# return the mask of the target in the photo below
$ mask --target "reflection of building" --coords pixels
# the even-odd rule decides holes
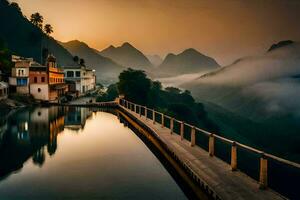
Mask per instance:
[[[11,86],[11,90],[12,92],[16,92],[22,94],[29,94],[29,68],[30,66],[33,61],[33,59],[29,58],[24,58],[16,56],[12,56],[12,60],[15,64],[11,71],[11,77],[9,77],[9,85]]]
[[[65,79],[66,83],[68,83],[70,92],[75,92],[79,95],[80,95],[84,94],[95,89],[96,85],[96,80],[95,71],[84,66],[66,66],[64,67]]]
[[[30,135],[34,135],[36,139],[41,139],[41,138],[45,139],[48,143],[52,143],[56,138],[59,133],[63,131],[64,127],[64,119],[65,109],[62,107],[53,107],[47,108],[43,107],[39,107],[30,113],[30,122],[29,127]]]
[[[5,99],[7,98],[8,94],[8,85],[7,83],[2,81],[3,80],[2,77],[3,79],[2,75],[2,71],[0,69],[0,100]]]
[[[62,70],[58,68],[56,62],[56,58],[50,55],[47,59],[47,66],[42,66],[38,64],[32,65],[30,68],[30,92],[34,97],[34,98],[38,100],[49,101],[57,101],[67,92],[68,88],[66,84],[64,82],[64,74]]]
[[[87,108],[73,107],[68,107],[67,110],[68,108],[67,114],[65,118],[65,128],[78,131],[79,130],[85,127],[86,119],[90,117],[92,115],[92,111],[91,110]]]
[[[87,108],[65,107],[36,107],[38,108],[30,109],[20,110],[6,120],[0,121],[0,146],[1,150],[0,157],[0,180],[22,168],[25,162],[32,158],[33,163],[39,166],[43,165],[47,158],[46,153],[48,152],[50,156],[56,153],[57,145],[57,137],[64,129],[65,121],[69,127],[81,128],[85,125],[86,119],[93,113]],[[74,118],[71,118],[73,114]]]
[[[4,82],[0,81],[0,100],[5,99],[7,98],[8,94],[8,84]]]

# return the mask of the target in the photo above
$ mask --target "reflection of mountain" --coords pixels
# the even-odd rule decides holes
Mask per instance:
[[[5,132],[1,135],[0,142],[0,180],[10,175],[13,171],[19,170],[23,167],[23,163],[32,157],[33,162],[38,166],[42,166],[45,161],[45,146],[47,146],[47,151],[50,156],[55,154],[57,147],[57,137],[64,129],[66,121],[69,126],[80,124],[80,127],[83,127],[87,118],[92,114],[87,108],[77,108],[74,110],[75,107],[70,108],[64,107],[39,107],[31,110],[22,110],[14,114],[13,117],[9,117],[5,125],[3,122],[1,127],[7,127]],[[67,117],[72,115],[76,116],[74,121],[69,121]]]
[[[86,119],[90,117],[92,115],[92,111],[89,109],[83,109],[79,107],[68,107],[67,110],[67,114],[65,118],[65,128],[67,128],[71,130],[78,131],[84,128],[86,121]]]

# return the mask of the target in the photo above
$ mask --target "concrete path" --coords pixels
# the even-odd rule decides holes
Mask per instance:
[[[215,157],[210,157],[207,151],[204,150],[197,146],[191,147],[189,142],[186,140],[181,140],[179,135],[170,133],[170,129],[166,128],[162,128],[160,124],[158,123],[153,124],[153,120],[147,119],[143,116],[141,117],[136,113],[124,107],[121,107],[126,111],[132,115],[138,120],[144,124],[157,134],[158,136],[179,159],[182,162],[189,167],[200,180],[206,183],[215,194],[220,198],[226,200],[273,200],[286,199],[270,189],[264,190],[259,189],[259,186],[257,182],[240,171],[231,171],[230,165]]]
[[[69,104],[85,104],[89,103],[89,102],[91,99],[94,103],[95,99],[94,97],[79,97],[79,98],[69,102]]]

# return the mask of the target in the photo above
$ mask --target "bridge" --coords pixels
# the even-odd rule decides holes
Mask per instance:
[[[276,162],[291,167],[299,172],[300,168],[299,164],[272,155],[251,147],[240,143],[209,132],[173,118],[165,114],[143,106],[128,101],[120,98],[118,103],[120,108],[135,121],[153,133],[165,148],[169,151],[201,188],[209,194],[214,199],[273,199],[286,199],[286,198],[268,187],[268,180],[273,177],[268,177],[268,161]],[[247,151],[258,155],[259,161],[259,168],[258,181],[245,174],[238,166],[238,149]],[[215,154],[216,144],[217,140],[231,146],[229,163],[222,160]],[[196,143],[196,138],[202,135],[207,138],[207,149],[199,147]],[[287,184],[289,180],[282,179],[282,185]]]
[[[217,199],[232,199],[245,200],[262,199],[267,200],[288,199],[268,186],[268,180],[273,180],[268,171],[272,167],[268,164],[274,162],[296,169],[298,173],[295,177],[297,184],[299,179],[300,165],[298,164],[251,147],[207,131],[171,117],[165,114],[135,103],[122,99],[117,98],[115,102],[90,103],[71,106],[106,107],[118,108],[127,120],[129,120],[139,131],[150,133],[159,143],[161,147],[173,157],[175,161],[196,184],[190,187],[197,196],[198,194],[199,199],[203,199],[199,193],[199,189],[205,192],[210,198]],[[242,151],[249,152],[257,156],[259,162],[249,163],[255,165],[258,163],[258,176],[248,176],[243,167],[239,167],[238,157],[241,153],[240,159],[245,155]],[[227,152],[230,158],[227,160],[218,154],[216,145],[222,144],[230,148]],[[285,180],[286,176],[290,178],[285,172],[281,172],[282,181],[281,186],[288,185],[289,180]],[[296,198],[294,193],[291,198]],[[225,149],[220,150],[225,152]],[[276,185],[275,189],[279,188]],[[297,190],[297,185],[294,189]]]

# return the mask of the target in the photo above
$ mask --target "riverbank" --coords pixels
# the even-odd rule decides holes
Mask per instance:
[[[31,106],[38,104],[37,103],[33,98],[32,96],[23,95],[13,94],[14,95],[10,95],[9,98],[0,100],[0,110],[1,114],[0,118],[2,118],[6,117],[13,112],[19,109]]]
[[[0,101],[0,108],[1,114],[0,118],[4,116],[6,116],[11,112],[14,110],[28,106],[28,105],[18,101],[11,99],[4,99]]]

